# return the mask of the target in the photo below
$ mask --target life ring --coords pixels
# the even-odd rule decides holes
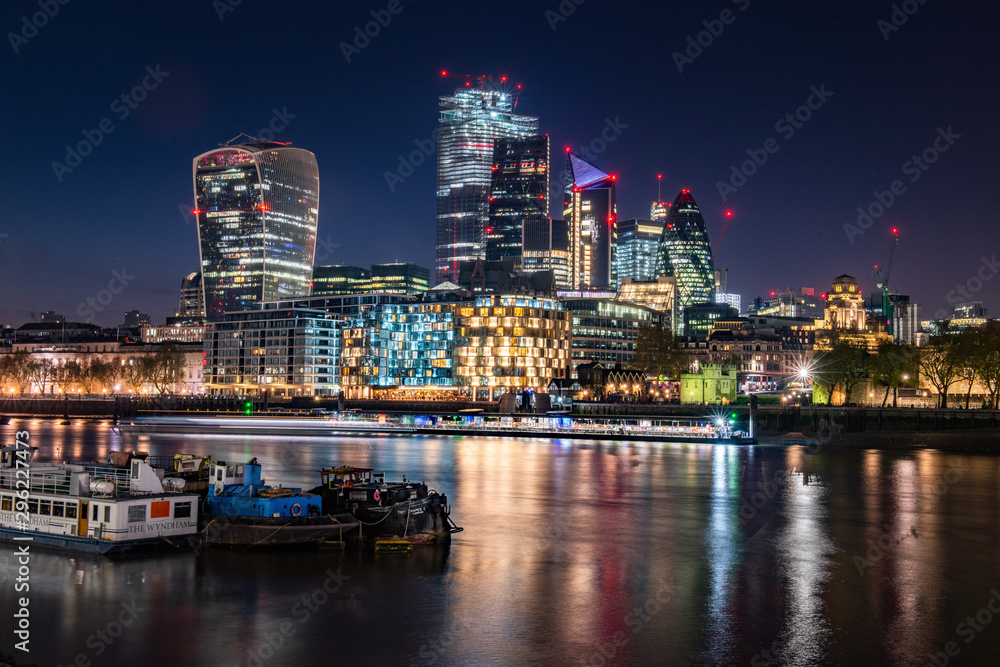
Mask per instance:
[[[377,502],[379,502],[381,497],[380,492],[377,488],[373,494],[373,499]]]
[[[296,503],[291,506],[291,512],[292,516],[297,517],[301,515],[302,509],[301,504]]]

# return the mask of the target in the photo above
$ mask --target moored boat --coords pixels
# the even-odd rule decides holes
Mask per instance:
[[[197,529],[199,500],[196,495],[184,493],[182,483],[164,483],[161,471],[154,470],[142,457],[129,457],[127,465],[88,463],[38,463],[33,460],[34,449],[11,446],[0,448],[0,540],[22,544],[28,542],[43,546],[103,554],[127,552],[139,547],[168,546],[178,547],[198,541]]]
[[[249,547],[283,545],[314,545],[326,542],[343,542],[344,536],[359,527],[358,521],[348,513],[323,512],[321,497],[296,488],[274,487],[265,484],[261,476],[261,467],[255,458],[245,464],[228,464],[221,462],[212,464],[202,530],[206,544]]]
[[[452,533],[462,531],[450,518],[446,495],[430,489],[422,482],[385,482],[384,473],[374,473],[372,469],[342,466],[321,470],[321,485],[310,490],[322,496],[323,512],[350,512],[360,523],[358,534],[359,539],[386,537],[418,543],[449,542]]]

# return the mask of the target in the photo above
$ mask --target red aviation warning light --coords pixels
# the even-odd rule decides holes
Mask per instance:
[[[571,152],[571,146],[566,146],[565,149],[566,154]]]
[[[731,218],[733,214],[732,210],[728,210],[724,213],[727,218]]]
[[[893,235],[898,235],[898,228],[894,227],[891,229]]]

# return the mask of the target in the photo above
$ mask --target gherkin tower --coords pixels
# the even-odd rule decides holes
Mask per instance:
[[[712,302],[714,297],[714,264],[706,226],[698,205],[688,190],[682,190],[674,201],[668,213],[658,247],[657,266],[658,276],[671,276],[675,278],[679,304],[682,308],[697,303]]]

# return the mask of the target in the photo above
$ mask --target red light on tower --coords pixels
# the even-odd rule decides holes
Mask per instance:
[[[731,210],[727,210],[725,214],[725,215],[727,218],[731,218],[733,214],[733,213]]]
[[[441,72],[441,76],[447,76],[447,72],[446,70],[442,70]]]
[[[501,78],[501,82],[506,82],[506,76],[502,76]]]
[[[614,181],[616,181],[617,177],[615,174],[612,174],[611,176],[611,180]]]
[[[517,84],[517,89],[521,89],[521,84]]]
[[[469,86],[472,84],[468,81],[466,81],[465,85],[468,86]]]
[[[569,153],[571,152],[571,148],[570,146],[566,146],[565,148],[565,152]]]
[[[662,174],[658,174],[657,177],[658,179],[662,179]]]
[[[898,233],[898,228],[894,227],[892,229],[892,233],[895,235],[899,234]]]
[[[827,299],[827,295],[826,293],[822,293],[821,295],[821,299],[825,300]]]

